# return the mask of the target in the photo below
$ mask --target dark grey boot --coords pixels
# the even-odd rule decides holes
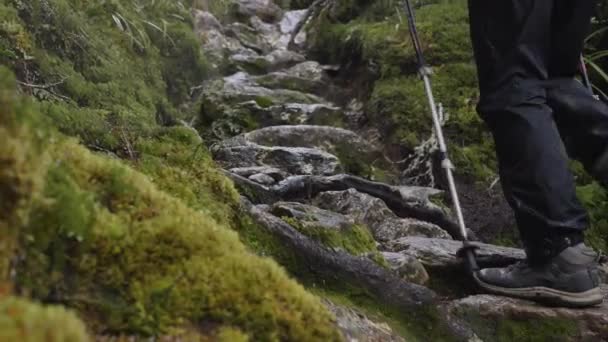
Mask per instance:
[[[523,262],[504,268],[495,268],[483,269],[475,275],[476,280],[483,289],[496,294],[538,301],[549,304],[572,307],[585,307],[599,304],[604,300],[599,287],[599,278],[597,266],[597,254],[590,248],[581,243],[575,246],[568,247],[549,261],[541,265],[531,267],[528,263]]]

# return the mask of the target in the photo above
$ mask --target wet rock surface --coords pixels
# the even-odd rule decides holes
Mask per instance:
[[[454,322],[469,330],[471,336],[475,335],[485,341],[518,341],[522,340],[537,341],[608,341],[608,301],[597,307],[582,309],[552,308],[527,301],[488,295],[477,295],[461,299],[448,304],[446,308]],[[608,296],[608,287],[603,287],[603,293]]]
[[[351,342],[365,341],[374,342],[406,342],[403,338],[394,333],[388,324],[379,322],[375,322],[356,310],[335,304],[329,301],[323,301],[329,310],[333,313],[336,318],[338,326],[343,333],[346,341]]]
[[[412,236],[418,236],[451,239],[450,235],[444,230],[437,226],[431,223],[410,218],[400,218],[379,198],[359,192],[353,188],[345,191],[331,192],[325,192],[318,195],[314,200],[316,204],[326,209],[331,210],[352,216],[356,219],[369,226],[377,240],[383,244],[401,237]]]
[[[455,255],[462,246],[461,242],[453,240],[413,237],[405,237],[391,241],[388,245],[389,250],[415,257],[427,266],[441,268],[460,267],[463,261]],[[523,250],[514,248],[504,247],[481,243],[475,243],[480,248],[476,250],[478,261],[482,267],[497,267],[509,265],[525,259],[525,254]]]

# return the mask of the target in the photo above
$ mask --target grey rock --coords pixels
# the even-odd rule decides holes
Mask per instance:
[[[408,281],[416,284],[423,285],[427,283],[429,279],[429,275],[426,270],[423,264],[418,260],[415,257],[399,253],[387,252],[382,252],[381,254],[388,263],[390,268],[398,274],[399,276]]]
[[[285,13],[283,18],[279,24],[281,33],[283,34],[281,39],[281,43],[286,44],[286,48],[289,47],[289,43],[293,38],[293,43],[300,48],[304,46],[306,42],[307,38],[307,31],[302,29],[302,28],[306,19],[309,10],[297,10],[295,11],[289,11]]]
[[[286,70],[274,72],[261,76],[256,77],[255,81],[262,86],[274,89],[288,89],[318,94],[323,94],[324,91],[327,91],[327,78],[324,70],[318,62],[308,61],[296,65]]]
[[[246,140],[251,141],[264,146],[280,146],[318,148],[328,152],[337,154],[344,150],[356,151],[362,158],[367,154],[376,152],[375,147],[370,145],[355,133],[348,130],[327,126],[301,125],[289,125],[287,126],[276,126],[264,128],[247,133],[243,136]]]
[[[259,32],[259,36],[263,38],[274,50],[286,50],[289,48],[289,44],[293,36],[294,42],[302,46],[306,39],[306,32],[294,32],[301,27],[300,22],[306,18],[306,10],[298,10],[296,11],[290,11],[286,12],[278,24],[273,23],[254,17],[250,18],[249,25]]]
[[[262,108],[256,101],[246,101],[237,104],[233,107],[233,111],[239,115],[254,118],[259,125],[265,127],[272,126],[295,125],[329,125],[327,124],[340,125],[342,122],[343,115],[340,108],[324,104],[285,103]]]
[[[272,48],[268,42],[253,28],[245,24],[236,22],[237,23],[232,23],[226,26],[226,35],[237,39],[242,45],[255,51],[261,54],[266,54],[270,52]]]
[[[603,283],[608,284],[608,261],[604,260],[604,261],[600,263],[599,268],[599,272],[601,280]]]
[[[249,74],[243,72],[239,72],[227,77],[210,82],[203,87],[202,96],[204,104],[212,110],[220,111],[230,108],[236,104],[252,100],[258,102],[263,101],[265,106],[281,103],[301,103],[305,104],[322,103],[326,102],[322,99],[313,95],[291,90],[283,89],[271,89],[260,86],[255,82]]]
[[[322,228],[330,230],[335,230],[339,231],[349,229],[356,223],[353,220],[343,215],[308,205],[295,202],[277,202],[272,206],[271,213],[278,217],[288,217],[296,219],[302,226],[314,228]]]
[[[369,227],[377,241],[379,241],[384,247],[390,241],[403,237],[410,236],[419,236],[436,238],[451,239],[450,235],[446,231],[434,224],[410,218],[400,218],[387,206],[385,202],[378,198],[358,191],[354,189],[350,189],[345,191],[333,191],[321,193],[314,199],[314,203],[324,209],[331,210],[354,217],[356,220],[365,224]]]
[[[267,55],[238,54],[232,54],[229,58],[232,64],[236,66],[238,70],[254,74],[264,74],[286,68],[292,67],[292,66],[305,61],[305,57],[302,55],[296,52],[288,50],[274,50]]]
[[[516,341],[519,337],[531,341],[608,341],[608,301],[597,307],[581,309],[553,308],[527,301],[503,297],[487,295],[477,295],[451,302],[445,308],[452,320],[452,324],[456,323],[467,329],[484,341],[511,340]],[[608,297],[608,288],[604,287],[602,292]]]
[[[390,251],[396,252],[415,257],[422,262],[425,266],[439,268],[448,268],[459,267],[462,265],[461,261],[456,255],[457,251],[462,247],[462,242],[453,240],[438,239],[417,237],[405,237],[391,241],[386,245]],[[505,247],[481,243],[475,243],[479,248],[477,252],[478,261],[482,267],[503,266],[525,259],[525,254],[523,250],[515,248]]]
[[[279,169],[271,167],[265,166],[255,166],[251,167],[233,168],[228,171],[241,176],[249,178],[250,177],[257,174],[263,174],[267,175],[271,177],[276,181],[280,181],[287,177],[287,174],[283,171]]]
[[[373,321],[364,314],[354,309],[343,306],[337,305],[330,301],[324,299],[323,302],[336,319],[336,323],[343,335],[346,341],[351,342],[358,342],[362,341],[373,342],[405,342],[405,340],[393,331],[387,323]]]
[[[315,280],[321,282],[325,281],[330,282],[338,281],[363,290],[375,299],[379,305],[384,305],[390,308],[417,315],[422,319],[429,316],[428,308],[438,304],[437,297],[434,292],[422,286],[409,283],[400,278],[392,272],[381,267],[371,260],[365,257],[351,255],[347,253],[326,248],[317,242],[299,232],[279,218],[253,205],[244,198],[241,202],[244,210],[250,214],[253,220],[271,234],[282,241],[283,247],[292,252],[293,256],[306,262],[306,268],[315,276]]]
[[[236,13],[242,17],[248,18],[256,16],[263,20],[267,22],[276,22],[282,18],[282,9],[271,0],[239,0],[234,2],[236,5]]]
[[[209,12],[200,10],[193,10],[193,18],[195,32],[199,33],[201,32],[213,30],[221,31],[223,28],[219,21],[214,15]]]
[[[217,70],[228,67],[230,60],[225,59],[226,55],[250,56],[247,58],[253,58],[259,54],[255,51],[245,47],[235,38],[226,36],[222,31],[215,29],[199,32],[198,37],[202,44],[202,49],[203,53],[212,64],[213,67]]]
[[[328,153],[316,149],[292,147],[268,147],[250,143],[241,145],[236,144],[232,141],[226,142],[212,148],[213,155],[220,165],[226,169],[259,166],[268,166],[277,168],[289,174],[308,175],[331,175],[339,171],[340,164],[338,158]]]
[[[257,203],[266,203],[276,198],[287,200],[305,200],[316,197],[319,193],[331,191],[345,191],[352,188],[358,191],[381,199],[398,217],[412,218],[432,223],[444,229],[452,236],[458,236],[459,228],[443,209],[430,202],[429,195],[442,192],[434,189],[414,188],[403,186],[392,186],[382,183],[372,181],[359,177],[347,174],[340,174],[332,176],[317,176],[307,175],[291,176],[277,184],[263,190],[264,195],[258,198],[263,202],[254,201]],[[245,184],[239,180],[239,184],[243,185],[246,191],[251,184]]]
[[[263,173],[259,173],[253,175],[249,177],[249,179],[260,184],[267,185],[271,185],[277,182],[276,181],[273,177]]]

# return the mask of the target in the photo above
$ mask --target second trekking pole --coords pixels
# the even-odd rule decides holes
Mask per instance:
[[[468,235],[457,191],[453,173],[454,167],[449,157],[446,142],[444,136],[439,112],[434,97],[430,78],[431,74],[430,68],[426,65],[416,26],[415,20],[414,11],[409,0],[405,0],[405,5],[408,18],[409,29],[412,41],[415,51],[420,75],[423,81],[430,108],[435,133],[438,143],[441,166],[445,171],[450,193],[457,219],[463,245],[458,254],[464,260],[468,270],[472,275],[479,270],[476,259],[475,250],[477,247],[468,240]]]

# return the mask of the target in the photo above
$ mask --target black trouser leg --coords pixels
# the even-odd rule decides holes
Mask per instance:
[[[571,79],[553,80],[547,89],[548,103],[554,110],[556,122],[570,156],[578,160],[585,166],[586,170],[605,186],[608,184],[608,106],[603,102],[595,99],[589,91],[580,83]]]
[[[608,107],[604,102],[596,100],[588,90],[580,83],[573,79],[578,67],[579,56],[583,46],[584,38],[589,30],[590,22],[596,3],[592,0],[579,0],[575,2],[568,0],[556,0],[553,13],[552,52],[551,66],[549,72],[551,80],[547,84],[547,97],[549,106],[553,109],[556,122],[570,156],[582,162],[585,167],[593,176],[604,184],[608,184],[608,162],[606,150],[608,143]]]
[[[506,198],[513,209],[529,259],[533,262],[540,261],[545,258],[555,236],[581,236],[588,223],[586,212],[576,197],[573,177],[568,168],[568,161],[554,118],[553,111],[548,104],[546,84],[553,64],[552,38],[556,0],[469,0],[471,33],[479,75],[481,99],[478,110],[490,128],[495,139],[500,174]],[[583,45],[575,41],[562,44]],[[570,1],[573,7],[580,2]]]

